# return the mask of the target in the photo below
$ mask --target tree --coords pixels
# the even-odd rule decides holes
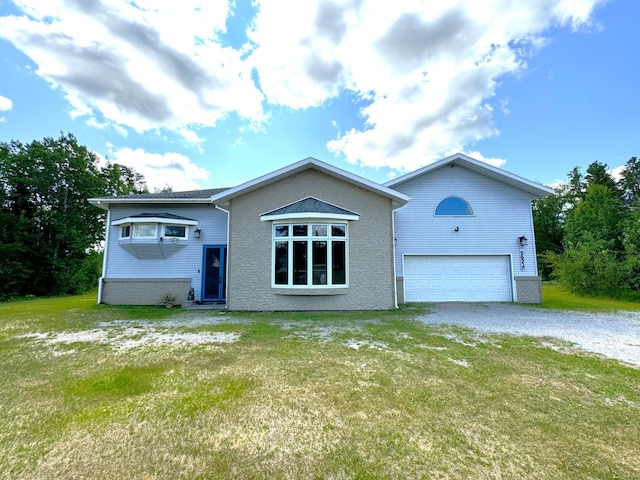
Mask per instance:
[[[146,181],[143,175],[138,173],[132,168],[116,163],[111,163],[107,158],[107,165],[101,169],[101,176],[106,182],[106,189],[104,195],[109,196],[127,195],[145,193],[149,193]]]
[[[617,184],[608,171],[608,165],[595,161],[587,167],[587,172],[585,176],[585,179],[587,183],[587,187],[594,185],[601,185],[608,188],[613,195],[618,192]]]
[[[636,207],[640,206],[640,159],[636,157],[631,157],[627,162],[622,172],[622,177],[618,183],[618,187],[621,191],[624,202],[626,206]]]
[[[576,245],[580,243],[587,243],[594,240],[613,241],[612,245],[618,251],[622,251],[622,224],[624,217],[624,212],[621,204],[617,201],[616,196],[608,187],[601,184],[593,184],[587,188],[584,198],[571,210],[567,213],[564,242],[566,246]]]
[[[624,213],[621,204],[609,187],[594,181],[586,190],[583,198],[567,213],[564,234],[564,252],[557,260],[554,273],[570,291],[581,294],[596,295],[618,296],[625,287],[626,270],[624,264],[623,227]]]
[[[625,263],[627,279],[627,284],[632,291],[640,292],[640,210],[633,209],[626,220],[624,226],[624,231],[623,242],[625,254]]]
[[[584,183],[584,177],[578,166],[576,166],[567,174],[568,178],[564,191],[565,200],[572,206],[582,199],[584,195],[585,184]]]
[[[558,187],[555,194],[535,201],[532,207],[536,247],[538,254],[538,264],[540,268],[540,274],[544,280],[549,280],[552,274],[553,267],[547,259],[554,255],[560,254],[563,250],[565,203],[564,188]]]
[[[0,299],[16,295],[45,295],[73,293],[95,287],[95,281],[85,285],[86,278],[94,276],[99,259],[89,256],[98,250],[104,234],[104,214],[88,203],[88,198],[134,191],[145,183],[143,177],[131,169],[110,164],[101,171],[97,166],[97,157],[70,134],[61,134],[59,138],[46,138],[26,144],[16,141],[0,143],[0,270],[3,280],[0,284]]]

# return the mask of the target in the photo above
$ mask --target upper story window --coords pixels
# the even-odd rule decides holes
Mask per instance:
[[[272,277],[273,285],[277,287],[346,287],[348,275],[348,227],[346,223],[287,223],[273,225],[273,264]]]
[[[187,240],[190,226],[198,226],[198,221],[173,214],[166,213],[162,214],[155,214],[143,213],[112,221],[111,225],[119,228],[119,239],[131,239],[132,242],[136,239],[159,239],[166,237]]]
[[[155,238],[157,235],[157,224],[153,223],[142,223],[138,224],[134,224],[134,236],[137,238]]]
[[[186,226],[180,225],[164,225],[164,237],[172,237],[182,239],[187,239],[187,230]]]
[[[441,201],[435,209],[435,216],[473,216],[473,211],[470,205],[464,199],[457,197],[448,197]]]
[[[142,213],[111,221],[111,226],[119,230],[114,231],[114,236],[119,234],[117,243],[120,247],[139,259],[150,259],[167,258],[189,245],[189,229],[197,227],[199,221],[170,213]],[[199,239],[200,235],[195,235],[194,239]]]

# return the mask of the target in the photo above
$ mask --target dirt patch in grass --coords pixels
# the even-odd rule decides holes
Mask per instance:
[[[507,478],[511,479],[640,478],[640,425],[637,420],[640,401],[640,371],[610,360],[541,348],[540,342],[532,338],[489,335],[455,327],[427,326],[402,313],[374,318],[348,314],[289,318],[277,314],[239,318],[223,315],[150,319],[121,319],[122,310],[113,310],[115,317],[76,321],[74,314],[45,323],[25,319],[0,340],[0,478],[50,479],[57,478],[150,478],[161,479],[232,478],[237,479],[368,478]]]
[[[135,327],[105,327],[97,329],[68,332],[33,332],[17,336],[14,338],[30,340],[52,347],[52,353],[55,355],[75,353],[75,349],[55,349],[59,345],[96,344],[109,345],[114,350],[124,351],[132,349],[147,347],[156,347],[164,345],[175,347],[183,346],[206,345],[226,344],[238,341],[240,337],[240,333],[230,332],[201,332],[197,333],[185,332],[169,332],[164,326],[164,331],[159,331],[157,325],[139,324]]]

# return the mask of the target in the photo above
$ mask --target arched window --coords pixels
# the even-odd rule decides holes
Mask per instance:
[[[458,197],[448,197],[441,201],[436,208],[435,213],[436,216],[473,216],[473,211],[470,205],[464,200]]]

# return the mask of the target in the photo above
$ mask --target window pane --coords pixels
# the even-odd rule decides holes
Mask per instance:
[[[136,224],[135,227],[135,237],[156,237],[156,232],[157,224]]]
[[[168,237],[175,237],[186,238],[186,226],[166,225],[165,228],[165,236]]]
[[[469,216],[474,214],[469,204],[464,200],[458,197],[450,197],[441,201],[436,208],[435,213],[436,216]]]
[[[282,285],[288,285],[288,242],[276,242],[275,247],[275,284]]]
[[[345,237],[346,235],[346,225],[332,225],[331,228],[332,232],[332,236]]]
[[[126,238],[130,237],[130,225],[126,225],[126,226],[121,227],[121,238]]]
[[[332,244],[332,284],[337,285],[346,285],[346,242],[342,241],[334,241]]]
[[[327,225],[312,225],[312,228],[313,236],[327,236]]]
[[[297,241],[293,243],[293,285],[307,285],[307,241]],[[295,226],[294,228],[294,235],[295,233]]]
[[[275,225],[274,230],[274,236],[277,237],[288,237],[289,235],[289,226],[287,225]]]
[[[313,278],[313,285],[327,285],[327,241],[313,241],[312,248]]]
[[[307,231],[308,225],[293,225],[293,236],[307,236]]]

